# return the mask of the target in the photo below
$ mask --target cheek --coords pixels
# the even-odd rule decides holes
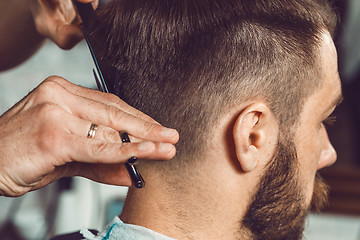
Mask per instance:
[[[313,191],[314,180],[317,169],[318,164],[321,154],[321,143],[319,135],[319,130],[313,129],[314,130],[308,129],[307,131],[303,131],[303,134],[298,134],[296,140],[295,144],[297,148],[299,180],[302,186],[309,201],[310,201],[311,195]]]
[[[321,147],[320,131],[315,129],[312,131],[307,131],[296,139],[297,140],[296,145],[300,168],[304,170],[306,172],[315,172],[321,155],[321,151],[322,145]]]

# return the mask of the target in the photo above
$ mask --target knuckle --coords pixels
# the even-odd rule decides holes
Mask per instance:
[[[50,127],[39,128],[38,139],[38,145],[41,150],[45,153],[46,152],[50,152],[54,154],[57,151],[55,150],[61,148],[61,140],[62,138],[61,133],[58,129],[48,128]]]
[[[108,118],[109,124],[110,126],[114,126],[118,125],[118,123],[122,121],[124,117],[125,113],[117,108],[112,106],[109,106],[108,104],[106,111],[108,114]]]
[[[54,75],[47,77],[43,82],[43,83],[50,82],[58,82],[64,80],[62,77]]]
[[[41,86],[45,86],[51,88],[55,86],[55,87],[64,82],[66,80],[63,78],[58,76],[52,75],[54,76],[50,76],[45,79],[40,85]]]
[[[106,94],[107,101],[111,102],[118,106],[121,106],[124,102],[117,96],[113,94]]]
[[[120,142],[120,136],[118,131],[117,133],[117,131],[110,128],[106,128],[108,127],[104,128],[103,132],[103,136],[106,141],[113,142]]]
[[[50,124],[56,121],[58,121],[62,113],[61,108],[54,104],[50,103],[47,102],[47,103],[40,104],[38,107],[38,111],[36,115],[37,115],[38,119],[45,124]]]
[[[156,125],[156,121],[154,119],[147,115],[142,113],[143,112],[136,112],[135,114],[135,118],[136,117],[145,121],[146,121],[150,123],[155,123]]]
[[[113,104],[118,110],[123,111],[133,112],[135,109],[129,105],[124,101],[117,96],[118,95],[111,94],[107,94],[107,99],[108,101],[113,103]],[[138,112],[139,114],[141,113],[139,112]]]
[[[51,77],[49,77],[42,82],[33,92],[34,102],[39,103],[50,101],[52,97],[60,91],[62,90],[61,86],[57,83],[55,79],[57,79],[60,77],[53,76]]]
[[[124,143],[126,144],[122,144],[120,148],[117,149],[119,156],[123,156],[124,157],[129,155],[129,157],[137,154],[135,153],[137,152],[134,147],[134,144],[132,143]]]
[[[39,125],[37,130],[38,144],[40,149],[53,151],[54,147],[59,146],[61,142],[61,129],[58,127],[62,125],[56,123],[59,121],[61,112],[57,106],[53,104],[46,103],[41,105],[40,105],[38,110],[37,117],[39,120]]]
[[[93,159],[97,162],[96,160],[100,158],[100,157],[104,155],[104,154],[108,149],[108,145],[106,142],[96,141],[91,141],[88,145],[87,143],[87,148],[86,150]]]
[[[154,124],[147,122],[146,121],[143,125],[142,130],[143,133],[147,135],[152,135],[156,130],[156,129],[158,126]]]

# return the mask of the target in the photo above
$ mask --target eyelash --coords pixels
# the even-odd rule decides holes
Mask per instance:
[[[331,127],[335,125],[336,121],[336,117],[335,115],[331,115],[328,117],[323,121],[322,120],[323,125],[325,125],[327,127]]]

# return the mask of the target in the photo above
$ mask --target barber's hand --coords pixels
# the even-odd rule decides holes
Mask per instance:
[[[47,79],[22,100],[0,117],[0,195],[11,196],[20,196],[29,191],[40,188],[64,176],[82,176],[102,183],[127,186],[131,186],[131,180],[122,163],[128,160],[132,155],[142,159],[155,160],[169,160],[176,154],[174,144],[178,141],[179,135],[175,130],[166,128],[160,125],[148,116],[131,107],[114,95],[101,92],[77,86],[59,77],[54,76]],[[139,142],[122,143],[118,131],[125,131]],[[98,125],[94,138],[87,137],[92,122]]]
[[[79,26],[79,18],[76,13],[74,6],[71,0],[31,0],[31,8],[36,28],[39,33],[43,36],[50,39],[54,42],[60,47],[64,49],[69,49],[79,42],[83,37],[81,30]],[[99,0],[76,0],[83,3],[87,3],[92,2],[94,9],[97,5]]]

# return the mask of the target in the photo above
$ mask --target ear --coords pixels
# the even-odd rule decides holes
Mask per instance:
[[[248,172],[252,171],[261,165],[265,165],[271,158],[277,145],[278,135],[278,124],[275,117],[272,113],[271,109],[265,104],[260,102],[261,103],[254,103],[247,105],[236,119],[233,129],[233,135],[237,159],[242,167],[243,171]]]

